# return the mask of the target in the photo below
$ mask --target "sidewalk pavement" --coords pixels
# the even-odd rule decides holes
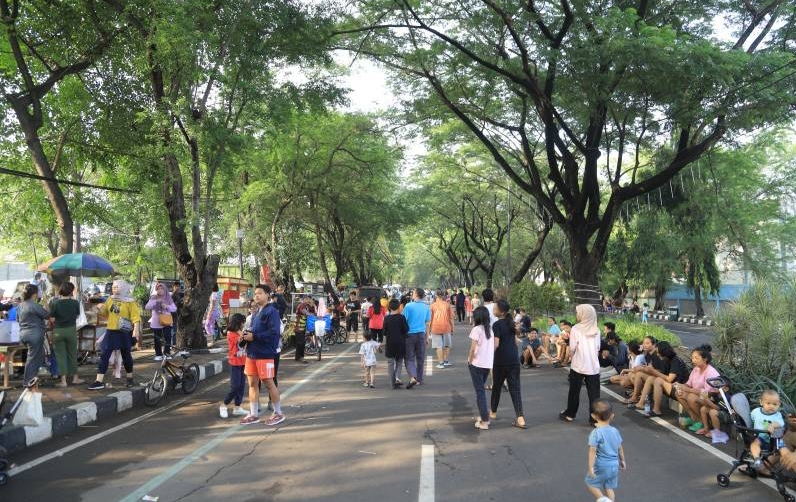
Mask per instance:
[[[14,453],[49,439],[68,435],[82,426],[106,419],[130,408],[144,408],[144,387],[161,363],[154,360],[154,352],[151,348],[133,352],[135,386],[127,389],[125,374],[123,368],[120,379],[114,378],[112,368],[105,375],[106,388],[102,390],[88,390],[87,386],[96,379],[97,364],[84,364],[79,367],[78,373],[85,383],[64,388],[55,387],[56,381],[47,375],[38,390],[42,393],[42,405],[45,418],[40,426],[16,426],[10,421],[0,431],[0,445],[10,453]],[[225,347],[195,350],[187,360],[187,364],[196,363],[200,369],[200,381],[227,372],[228,366],[226,355],[226,339],[221,339]],[[21,393],[21,388],[7,389],[1,413],[8,412]]]

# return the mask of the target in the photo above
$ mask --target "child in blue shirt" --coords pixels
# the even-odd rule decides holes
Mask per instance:
[[[784,428],[785,424],[780,409],[781,402],[778,393],[774,390],[769,389],[762,392],[760,399],[760,407],[754,409],[751,413],[751,417],[753,424],[753,428],[757,430],[766,430],[771,434],[759,434],[755,440],[750,444],[750,452],[755,460],[752,466],[755,469],[762,467],[761,451],[763,447],[769,448],[771,441],[771,436],[777,428]],[[776,440],[774,445],[777,450],[785,446],[780,434]]]
[[[595,426],[588,438],[588,470],[585,478],[585,482],[589,491],[595,498],[597,502],[613,502],[615,495],[614,489],[618,488],[619,469],[626,469],[624,450],[622,444],[622,438],[618,430],[609,424],[614,416],[610,402],[604,399],[598,399],[593,402],[592,418],[596,421]]]

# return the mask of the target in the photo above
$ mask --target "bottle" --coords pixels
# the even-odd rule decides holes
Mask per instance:
[[[644,412],[645,414],[649,414],[651,411],[651,396],[647,396],[647,397],[644,404]]]

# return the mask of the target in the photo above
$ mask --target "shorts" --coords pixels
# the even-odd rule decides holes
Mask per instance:
[[[274,359],[251,359],[247,357],[246,359],[244,371],[245,375],[250,376],[257,376],[260,380],[271,379],[275,377],[275,364]]]
[[[451,335],[448,333],[444,334],[431,334],[431,347],[434,349],[438,349],[447,348],[451,347]]]
[[[600,489],[610,489],[614,490],[618,488],[619,472],[619,466],[607,466],[595,465],[594,469],[595,477],[593,478],[586,474],[584,481],[588,486]]]

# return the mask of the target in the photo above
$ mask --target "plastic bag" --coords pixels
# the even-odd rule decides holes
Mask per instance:
[[[21,403],[14,416],[13,421],[14,425],[27,426],[40,426],[44,418],[41,400],[43,395],[38,392],[28,392],[23,398]]]
[[[80,312],[77,318],[76,323],[76,327],[78,331],[89,323],[88,322],[84,307],[82,302],[79,302],[80,308]]]

